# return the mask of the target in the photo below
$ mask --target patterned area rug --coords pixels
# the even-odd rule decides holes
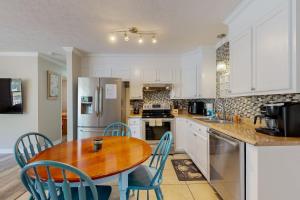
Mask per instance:
[[[174,159],[172,160],[171,160],[177,176],[179,181],[203,181],[207,180],[205,178],[196,166],[191,159]]]

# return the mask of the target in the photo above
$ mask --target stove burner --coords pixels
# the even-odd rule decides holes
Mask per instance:
[[[143,110],[142,117],[143,118],[173,118],[175,117],[171,114],[171,110]]]

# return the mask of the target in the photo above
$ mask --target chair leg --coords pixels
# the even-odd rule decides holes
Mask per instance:
[[[155,189],[156,196],[158,200],[163,200],[164,199],[163,194],[160,187]]]
[[[139,200],[139,189],[137,192],[137,200]]]
[[[147,200],[149,200],[149,190],[147,190]]]
[[[158,189],[155,189],[155,192],[157,200],[161,200],[160,196],[159,191]]]
[[[130,192],[129,188],[126,193],[126,200],[129,200]]]
[[[162,200],[164,199],[164,197],[160,187],[159,186],[159,190],[161,197]]]
[[[155,192],[157,200],[162,200],[163,198],[160,188],[156,188],[158,189],[155,189]]]

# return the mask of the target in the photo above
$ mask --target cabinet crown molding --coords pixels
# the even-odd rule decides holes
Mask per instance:
[[[227,25],[231,23],[244,9],[248,7],[251,2],[253,2],[253,0],[242,0],[234,9],[232,13],[227,16],[223,22],[223,23]]]

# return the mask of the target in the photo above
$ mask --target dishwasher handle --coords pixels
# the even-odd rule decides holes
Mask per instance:
[[[230,144],[235,147],[239,145],[239,142],[234,140],[235,139],[230,139],[227,137],[221,136],[217,133],[212,130],[207,131],[214,137],[225,142]]]

